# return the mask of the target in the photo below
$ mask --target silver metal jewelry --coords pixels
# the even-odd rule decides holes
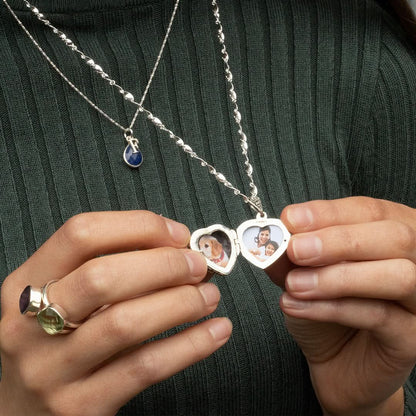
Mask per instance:
[[[27,314],[32,315],[37,313],[41,309],[42,305],[42,293],[41,289],[35,288],[31,286],[26,286],[24,290],[21,293],[19,300],[19,308],[22,315],[26,315]]]
[[[134,94],[124,89],[89,56],[82,51],[66,34],[54,26],[37,7],[33,5],[27,0],[22,0],[27,8],[35,15],[38,20],[51,29],[53,33],[59,37],[65,45],[78,54],[83,61],[88,65],[99,75],[120,93],[126,101],[128,101],[137,106],[137,109],[129,126],[125,127],[120,124],[100,108],[77,87],[67,78],[53,61],[46,53],[15,13],[6,0],[3,0],[4,4],[17,22],[35,46],[51,66],[67,84],[85,100],[92,107],[113,124],[124,132],[124,137],[127,143],[123,156],[124,160],[130,167],[137,168],[143,163],[143,156],[139,148],[139,140],[133,136],[133,128],[154,77],[164,51],[176,14],[180,0],[176,0],[174,6],[168,26],[160,49],[143,94],[139,103],[135,102]]]
[[[218,39],[222,48],[221,51],[222,59],[224,63],[225,71],[225,77],[229,85],[229,97],[234,107],[233,110],[233,116],[238,128],[238,133],[240,137],[240,144],[243,155],[245,159],[246,173],[249,179],[249,185],[251,190],[250,199],[251,202],[258,206],[260,212],[262,208],[260,199],[258,196],[258,189],[254,183],[253,174],[253,168],[250,162],[248,154],[248,142],[246,134],[245,134],[241,123],[242,117],[237,104],[237,94],[233,82],[233,75],[229,63],[229,55],[225,43],[225,37],[220,18],[219,8],[216,0],[212,0],[213,11],[215,19],[215,22],[218,28]]]
[[[240,137],[242,152],[245,158],[246,173],[249,179],[249,184],[251,192],[248,197],[228,181],[225,176],[193,151],[191,147],[178,136],[166,127],[159,118],[154,116],[151,112],[143,107],[143,103],[155,73],[168,38],[180,0],[176,1],[167,31],[147,86],[140,102],[136,102],[133,95],[118,84],[90,57],[84,53],[61,31],[52,24],[38,8],[27,1],[23,0],[25,4],[39,20],[52,30],[71,50],[79,54],[82,60],[87,64],[113,87],[117,88],[126,100],[137,106],[137,109],[131,124],[128,128],[122,126],[102,110],[70,81],[62,72],[41,47],[11,8],[6,0],[2,0],[19,25],[47,61],[66,83],[91,105],[95,109],[112,123],[124,131],[124,136],[128,144],[125,149],[123,156],[126,163],[133,168],[141,165],[142,161],[142,155],[139,149],[139,142],[133,135],[132,127],[139,113],[145,113],[147,117],[157,128],[168,133],[170,138],[186,153],[191,157],[197,159],[203,167],[207,167],[210,173],[220,183],[233,190],[234,194],[239,196],[256,211],[263,214],[263,211],[257,188],[254,183],[252,175],[253,169],[248,157],[248,145],[247,138],[241,126],[241,116],[237,103],[237,96],[233,82],[233,78],[229,64],[229,58],[225,44],[225,38],[220,19],[218,6],[216,0],[212,1],[214,17],[218,28],[218,38],[222,47],[222,58],[224,62],[226,78],[229,84],[229,95],[234,107],[234,118],[237,124]]]
[[[221,48],[221,56],[224,63],[225,78],[229,87],[228,94],[233,107],[233,117],[237,126],[242,154],[245,159],[245,171],[249,181],[250,196],[247,196],[226,179],[225,175],[217,171],[214,166],[196,154],[193,150],[182,138],[166,127],[162,121],[142,105],[151,83],[169,34],[179,1],[176,1],[174,11],[160,52],[141,101],[136,103],[134,96],[111,79],[93,59],[83,53],[65,34],[54,27],[35,6],[31,5],[28,1],[23,0],[41,22],[53,30],[73,52],[77,52],[88,65],[112,86],[118,89],[125,99],[135,105],[137,109],[130,126],[126,128],[122,126],[100,109],[73,84],[51,60],[21,22],[5,0],[3,1],[19,24],[37,48],[62,78],[84,99],[111,122],[123,130],[125,138],[128,143],[124,153],[124,159],[126,163],[132,166],[141,164],[141,154],[138,147],[138,140],[133,137],[133,127],[139,113],[143,113],[154,126],[168,135],[186,154],[200,162],[201,166],[207,168],[209,172],[220,183],[230,189],[254,210],[258,213],[257,218],[241,224],[236,233],[221,225],[212,226],[195,232],[191,239],[191,248],[203,252],[210,267],[219,274],[227,274],[231,271],[233,264],[227,262],[227,266],[218,266],[211,256],[201,248],[201,241],[210,236],[212,244],[216,238],[222,240],[223,244],[233,248],[228,257],[233,259],[240,251],[251,263],[261,268],[266,268],[276,261],[286,250],[290,236],[289,232],[281,221],[277,219],[268,219],[263,209],[253,177],[253,168],[249,159],[248,150],[249,146],[247,137],[243,130],[242,123],[242,117],[237,102],[237,95],[233,81],[233,76],[229,62],[230,58],[225,43],[225,37],[218,6],[217,0],[211,0],[212,9],[217,27],[217,35]],[[265,250],[259,250],[261,254],[253,254],[248,247],[248,240],[258,229],[260,234],[262,229],[268,229],[271,247],[274,242],[277,247],[269,259],[260,258]],[[137,156],[138,160],[134,160],[132,164],[128,162]],[[279,242],[271,239],[276,238]]]
[[[41,289],[42,297],[42,308],[37,312],[36,317],[39,324],[46,333],[50,335],[66,334],[79,327],[84,321],[74,322],[67,320],[67,313],[62,307],[54,303],[50,303],[48,297],[48,289],[52,284],[57,282],[57,280],[48,281]]]
[[[194,231],[191,236],[190,247],[194,250],[201,252],[205,257],[209,268],[216,273],[223,275],[229,274],[232,270],[239,254],[240,254],[253,265],[261,269],[266,269],[278,260],[286,251],[290,237],[290,234],[282,222],[278,219],[268,218],[264,215],[258,214],[256,219],[249,220],[244,222],[234,231],[220,224],[216,224],[211,226]],[[265,234],[264,242],[257,237],[261,234]]]

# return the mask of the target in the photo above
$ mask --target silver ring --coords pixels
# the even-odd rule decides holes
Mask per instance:
[[[68,333],[80,326],[82,322],[72,322],[67,320],[67,313],[62,307],[54,303],[50,303],[48,297],[48,290],[49,286],[57,281],[53,280],[45,284],[40,290],[41,296],[41,308],[37,311],[36,315],[38,323],[47,334],[52,335],[63,334]]]
[[[44,307],[50,304],[48,297],[48,290],[51,285],[57,282],[57,280],[52,280],[48,282],[39,290],[41,290],[41,294],[42,302],[43,307]],[[41,309],[43,309],[42,307]]]

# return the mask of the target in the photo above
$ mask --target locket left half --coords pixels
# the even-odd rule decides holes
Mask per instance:
[[[225,275],[229,274],[235,265],[239,252],[239,248],[236,243],[237,237],[236,232],[220,224],[215,224],[206,228],[199,229],[192,233],[190,244],[191,249],[201,252],[205,257],[209,268],[218,274]]]

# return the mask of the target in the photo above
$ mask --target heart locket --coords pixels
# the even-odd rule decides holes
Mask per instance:
[[[205,256],[209,268],[219,274],[223,275],[227,275],[231,272],[240,253],[251,263],[257,267],[264,269],[268,267],[280,258],[287,248],[290,237],[290,233],[279,219],[268,218],[259,214],[256,219],[246,221],[239,226],[236,231],[229,229],[221,224],[217,224],[201,229],[196,230],[191,236],[190,245],[191,249],[201,252]]]

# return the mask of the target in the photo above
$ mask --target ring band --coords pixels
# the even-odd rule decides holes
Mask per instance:
[[[59,280],[52,280],[48,282],[39,290],[41,290],[42,302],[43,307],[45,307],[50,304],[48,297],[48,290],[50,286],[58,281]]]

